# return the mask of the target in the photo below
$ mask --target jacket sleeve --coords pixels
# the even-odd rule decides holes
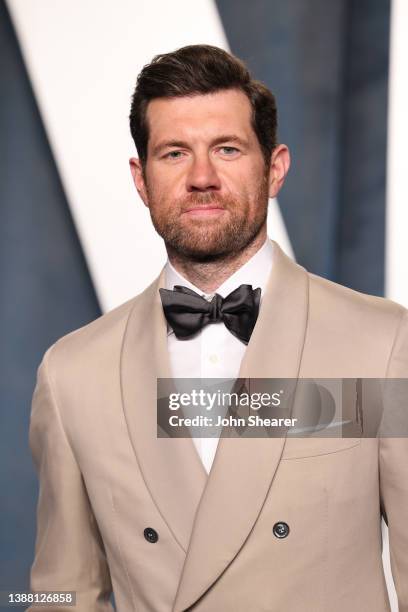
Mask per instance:
[[[76,591],[76,606],[47,606],[48,612],[112,612],[113,608],[109,600],[112,590],[110,576],[102,541],[92,510],[81,473],[63,427],[49,373],[49,359],[53,346],[45,354],[37,373],[37,380],[32,402],[29,436],[30,446],[39,479],[39,494],[37,510],[37,532],[34,561],[31,568],[30,579],[30,591]],[[26,612],[39,612],[45,608],[33,605]]]
[[[404,426],[403,430],[397,429],[393,423],[392,412],[384,417],[390,419],[389,432],[404,431],[405,437],[379,437],[380,499],[384,517],[389,529],[390,558],[391,568],[399,605],[399,612],[408,612],[408,463],[408,440],[406,436],[408,417],[408,404],[407,381],[397,387],[400,396],[397,403],[398,413],[396,417],[399,424]],[[408,312],[404,310],[395,340],[388,366],[387,378],[393,378],[408,379]],[[384,409],[389,411],[393,408],[392,402]],[[401,413],[405,423],[401,423]]]

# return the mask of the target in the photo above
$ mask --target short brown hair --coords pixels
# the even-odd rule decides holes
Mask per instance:
[[[238,89],[243,91],[249,99],[252,109],[252,124],[262,150],[266,164],[269,164],[273,148],[277,145],[277,111],[275,97],[264,84],[253,79],[244,63],[233,55],[217,47],[208,45],[189,45],[172,52],[155,56],[150,64],[145,65],[138,77],[132,100],[130,115],[130,129],[142,166],[146,164],[149,132],[146,117],[148,103],[155,98],[167,98],[205,94],[230,89]]]

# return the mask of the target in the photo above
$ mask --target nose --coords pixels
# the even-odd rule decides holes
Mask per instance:
[[[221,183],[214,164],[209,157],[207,153],[198,156],[197,154],[193,159],[186,179],[186,187],[188,192],[201,191],[208,191],[219,190],[221,187]]]

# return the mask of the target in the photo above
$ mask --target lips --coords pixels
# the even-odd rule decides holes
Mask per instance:
[[[217,211],[221,211],[225,210],[223,207],[215,204],[210,204],[212,205],[205,205],[191,206],[184,211],[186,213],[203,213],[203,214]]]

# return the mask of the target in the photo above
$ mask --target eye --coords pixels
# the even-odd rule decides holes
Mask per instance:
[[[183,154],[183,152],[178,150],[174,150],[169,152],[163,156],[166,159],[179,159]]]
[[[231,157],[238,153],[239,153],[239,151],[236,147],[228,146],[222,146],[221,148],[220,146],[220,151],[223,155]]]

